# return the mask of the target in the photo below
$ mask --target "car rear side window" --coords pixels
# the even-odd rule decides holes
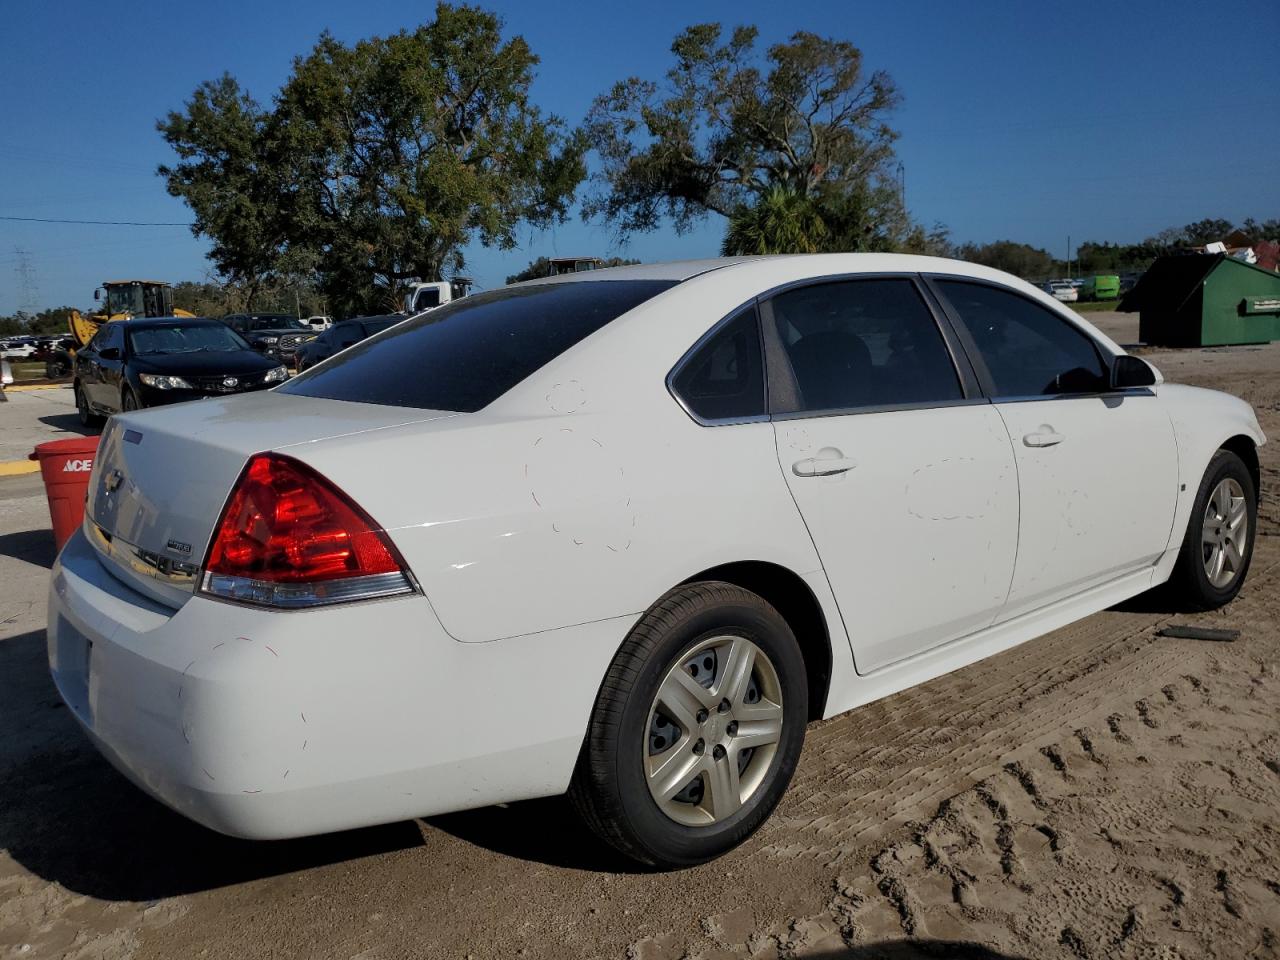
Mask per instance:
[[[951,280],[934,280],[970,335],[992,382],[993,398],[1009,398],[1098,392],[1106,390],[1109,380],[1093,339],[1050,310],[1014,292],[976,283]]]
[[[765,381],[759,330],[754,304],[727,321],[680,366],[671,383],[672,390],[695,416],[705,422],[766,416]]]
[[[467,412],[483,408],[550,361],[619,316],[674,285],[674,281],[643,280],[601,281],[513,286],[460,299],[402,323],[380,336],[363,341],[331,362],[307,371],[278,389],[281,393],[394,406]]]
[[[873,407],[909,406],[962,400],[962,387],[948,349],[931,311],[911,279],[888,278],[830,282],[806,286],[783,292],[770,300],[768,312],[780,351],[795,380],[770,403],[775,413],[828,412]]]

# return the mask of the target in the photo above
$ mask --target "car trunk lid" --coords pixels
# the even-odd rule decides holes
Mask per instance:
[[[252,454],[457,415],[453,413],[327,400],[268,392],[192,402],[113,417],[104,431],[95,462],[86,507],[86,530],[105,567],[120,579],[149,597],[176,608],[191,596],[218,517],[247,460]]]

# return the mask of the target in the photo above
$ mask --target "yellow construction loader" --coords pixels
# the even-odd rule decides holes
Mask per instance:
[[[86,345],[104,323],[142,317],[162,317],[166,316],[193,317],[193,313],[174,309],[172,289],[167,282],[147,280],[119,280],[106,282],[94,292],[94,301],[105,302],[99,311],[85,316],[73,310],[69,317],[70,334],[80,348]]]

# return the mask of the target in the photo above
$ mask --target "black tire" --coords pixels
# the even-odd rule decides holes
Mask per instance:
[[[1257,533],[1257,493],[1251,473],[1240,457],[1231,451],[1219,449],[1211,460],[1196,495],[1180,554],[1169,582],[1171,595],[1179,605],[1190,610],[1206,610],[1220,607],[1230,602],[1239,592],[1247,574]],[[1217,486],[1226,479],[1234,480],[1243,491],[1246,502],[1246,520],[1248,527],[1242,564],[1225,586],[1214,586],[1205,568],[1202,538],[1208,502]]]
[[[73,388],[74,397],[80,424],[87,428],[100,427],[104,421],[102,417],[92,413],[83,392],[81,385],[77,383]]]
[[[121,407],[121,412],[127,412],[140,409],[140,405],[132,389],[127,388],[122,392]]]
[[[806,667],[792,630],[778,612],[758,595],[726,582],[704,582],[670,590],[637,623],[614,658],[602,683],[569,791],[571,801],[591,829],[620,852],[643,864],[659,867],[681,867],[706,862],[741,844],[767,819],[790,783],[802,748],[808,714]],[[744,636],[765,654],[775,671],[782,700],[782,727],[777,747],[759,784],[737,811],[720,822],[704,826],[685,826],[665,814],[650,792],[643,767],[650,734],[651,708],[663,679],[700,642],[719,635]]]

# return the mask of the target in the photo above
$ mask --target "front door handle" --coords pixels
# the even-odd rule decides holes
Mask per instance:
[[[834,457],[818,457],[802,459],[794,463],[792,469],[794,474],[800,477],[816,477],[836,475],[844,473],[856,467],[857,461],[839,456]]]
[[[1023,441],[1026,446],[1040,448],[1053,446],[1059,444],[1066,438],[1062,435],[1057,433],[1050,425],[1043,424],[1035,431],[1027,434],[1023,437]]]

